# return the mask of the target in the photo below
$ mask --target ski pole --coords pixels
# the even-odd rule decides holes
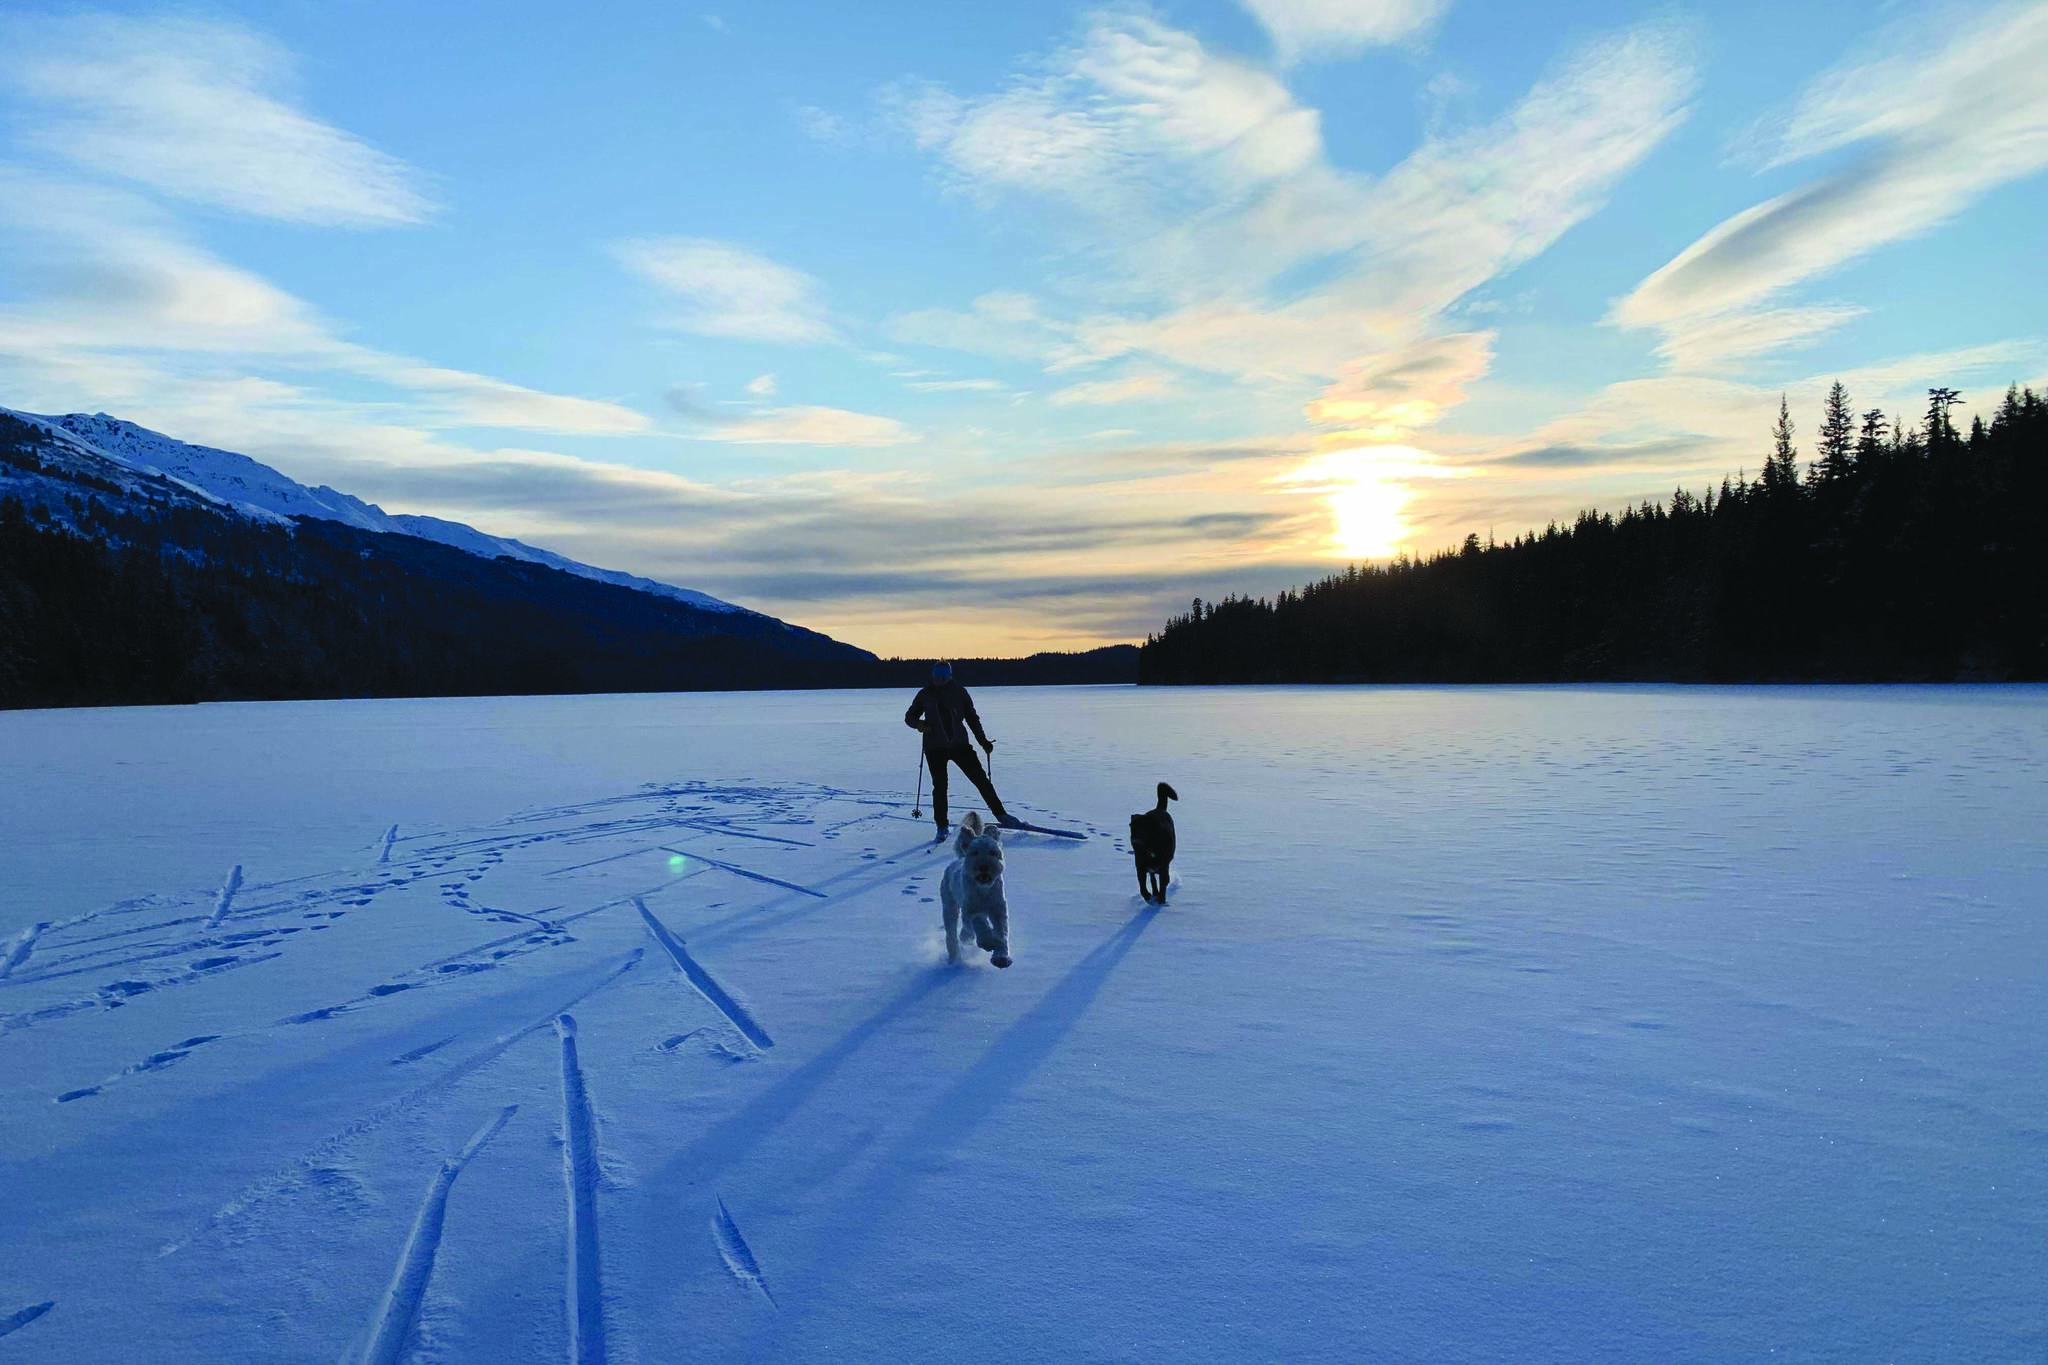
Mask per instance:
[[[920,818],[922,814],[921,809],[922,782],[924,774],[925,759],[921,749],[920,751],[917,781],[917,793],[914,800],[913,817]]]

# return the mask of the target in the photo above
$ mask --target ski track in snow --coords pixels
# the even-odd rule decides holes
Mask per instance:
[[[130,1076],[160,1071],[189,1056],[196,1048],[219,1040],[224,1035],[204,1034],[188,1038],[127,1067],[122,1071],[98,1084],[68,1091],[55,1097],[55,1102],[62,1104],[101,1094],[106,1087]]]
[[[554,1020],[560,1043],[564,1177],[569,1212],[565,1306],[570,1335],[569,1354],[572,1365],[603,1365],[606,1359],[604,1308],[596,1206],[599,1169],[594,1116],[586,1082],[578,1056],[575,1018],[565,1011]]]
[[[260,1203],[304,1183],[310,1172],[327,1163],[351,1142],[422,1105],[461,1080],[493,1062],[525,1038],[549,1027],[560,1015],[631,971],[642,959],[645,950],[635,949],[597,980],[540,1019],[504,1035],[484,1049],[456,1063],[414,1089],[367,1111],[299,1156],[283,1170],[251,1186],[215,1211],[194,1236],[225,1225]],[[162,1248],[161,1255],[174,1254],[193,1238],[189,1237]]]
[[[830,888],[825,900],[803,900],[786,897],[755,907],[743,909],[706,924],[693,936],[702,941],[722,943],[780,929],[824,909],[901,880],[900,860],[932,851],[931,841],[923,840],[904,848],[854,863],[842,871],[818,880],[818,888]]]
[[[380,893],[407,885],[412,877],[392,877],[380,882],[344,885],[306,891],[293,898],[234,910],[227,886],[217,894],[215,911],[205,916],[181,916],[77,938],[59,946],[45,965],[10,977],[0,973],[0,986],[16,988],[202,953],[210,949],[270,946],[308,928],[320,929],[369,904]],[[189,973],[171,978],[117,981],[102,988],[97,998],[44,1008],[35,1020],[91,1008],[108,997],[117,1001],[164,986],[200,979]],[[60,933],[106,915],[130,913],[162,904],[163,897],[135,897],[103,912],[94,912],[51,926],[37,939],[37,947],[47,946]],[[197,924],[207,931],[202,936],[68,952],[63,950]],[[323,921],[317,925],[286,925],[215,933],[226,922],[272,919],[295,913],[304,919]],[[203,972],[257,960],[217,954],[192,964],[195,971]],[[293,878],[252,888],[265,892],[308,879]],[[330,902],[349,907],[341,910],[321,909]]]
[[[306,1023],[332,1018],[369,1002],[426,984],[404,978],[432,971],[447,975],[484,970],[535,949],[572,941],[563,931],[572,921],[625,902],[623,897],[575,915],[553,919],[471,902],[467,888],[503,860],[506,850],[588,833],[588,825],[568,830],[521,836],[492,835],[423,849],[396,875],[365,884],[343,874],[343,885],[311,888],[292,898],[238,907],[238,897],[247,889],[270,892],[310,879],[302,876],[259,885],[244,883],[242,865],[232,868],[207,916],[183,916],[72,940],[73,947],[197,924],[208,933],[175,941],[89,949],[53,956],[41,970],[15,971],[57,933],[110,913],[125,913],[162,903],[159,896],[132,897],[107,912],[94,912],[60,923],[41,922],[17,937],[0,970],[0,987],[27,987],[75,976],[105,973],[178,958],[190,959],[188,971],[167,976],[124,977],[105,984],[94,995],[0,1014],[0,1035],[84,1012],[122,1006],[138,996],[202,980],[220,972],[275,960],[280,952],[249,954],[246,949],[276,946],[307,929],[322,930],[386,891],[402,888],[437,871],[463,879],[442,884],[443,897],[454,907],[493,921],[534,925],[534,931],[521,931],[432,961],[347,1001],[295,1013],[279,1023]],[[313,925],[285,925],[217,933],[227,923],[293,914],[323,922]],[[64,1103],[99,1094],[107,1083],[154,1067],[130,1067],[100,1083],[63,1092]],[[476,864],[447,873],[454,853],[487,849]],[[317,907],[337,902],[349,909],[324,910]],[[396,825],[387,830],[386,853]],[[488,951],[488,961],[473,960]]]
[[[0,1338],[3,1338],[39,1319],[54,1307],[54,1301],[45,1301],[24,1307],[4,1318],[0,1318]]]
[[[0,979],[4,979],[29,958],[39,937],[52,926],[50,921],[39,921],[26,928],[17,936],[0,962]]]
[[[84,1012],[124,1007],[130,999],[154,990],[190,984],[230,970],[258,965],[282,957],[282,953],[275,952],[244,957],[230,955],[200,959],[192,964],[191,970],[177,975],[152,981],[125,979],[109,983],[92,997],[60,1002],[0,1017],[0,1035]]]
[[[741,1285],[758,1291],[773,1305],[778,1306],[759,1262],[721,1197],[712,1221],[713,1235],[727,1269]]]
[[[209,931],[218,928],[228,915],[234,900],[243,883],[243,866],[237,863],[232,868],[221,888],[213,911],[205,926]]]
[[[467,951],[436,959],[374,987],[347,1001],[300,1012],[276,1021],[271,1027],[301,1025],[328,1020],[390,997],[457,977],[493,969],[514,958],[571,941],[559,934],[559,925],[550,925],[550,936],[524,932],[488,941]],[[131,1076],[157,1071],[187,1056],[194,1047],[226,1037],[252,1037],[261,1030],[242,1030],[231,1035],[213,1034],[187,1039],[155,1054],[94,1085],[69,1090],[55,1097],[60,1104],[103,1094],[106,1087]],[[490,960],[477,960],[481,953],[515,941],[523,946],[493,953]],[[566,917],[560,923],[565,924],[599,912],[604,906]],[[444,1044],[438,1044],[397,1060],[413,1061]],[[267,959],[256,958],[236,961],[235,966]],[[209,970],[225,970],[222,965]]]
[[[413,1048],[392,1059],[390,1065],[402,1065],[417,1061],[457,1041],[458,1034],[450,1036]]]
[[[751,831],[738,827],[727,820],[677,821],[679,827],[699,830],[704,832],[793,847],[811,848],[817,846],[811,842]]]
[[[429,1188],[409,1233],[361,1359],[364,1365],[398,1365],[405,1357],[442,1240],[447,1202],[456,1179],[489,1141],[513,1118],[519,1106],[508,1104],[482,1126],[456,1155],[444,1162]]]
[[[949,852],[911,835],[907,800],[820,784],[675,780],[474,823],[424,810],[404,838],[375,793],[341,822],[329,871],[207,886],[232,853],[263,869],[291,861],[285,841],[191,847],[174,886],[73,918],[60,893],[0,944],[0,1044],[36,1078],[1,1097],[56,1137],[62,1159],[136,1181],[146,1218],[94,1230],[92,1253],[187,1255],[130,1285],[21,1281],[0,1338],[67,1308],[21,1341],[61,1354],[167,1308],[166,1337],[211,1347],[281,1329],[254,1353],[391,1363],[434,1350],[443,1314],[481,1358],[595,1360],[663,1352],[749,1359],[980,1355],[1009,1327],[898,1271],[1021,1239],[1034,1357],[1154,1359],[1208,1331],[1218,1359],[1358,1358],[1378,1323],[1315,1313],[1344,1274],[1386,1269],[1387,1354],[1511,1358],[1513,1329],[1538,1325],[1529,1360],[1747,1359],[1765,1344],[1815,1356],[1930,1358],[1953,1336],[1973,1359],[2027,1358],[2010,1270],[1988,1308],[1938,1300],[1848,1240],[1878,1233],[1838,1203],[1786,1208],[1788,1189],[1848,1189],[1840,1149],[1883,1175],[1901,1214],[1926,1211],[1935,1156],[1978,1155],[2026,1200],[2042,1138],[2026,1089],[1969,1057],[2039,993],[2008,980],[1949,1037],[1906,1034],[1934,988],[1877,997],[1792,984],[1714,924],[1776,925],[1793,960],[1827,949],[1877,981],[1884,932],[1851,938],[1801,839],[1701,830],[1677,798],[1612,836],[1574,821],[1644,774],[1626,743],[1587,766],[1536,741],[1402,750],[1397,725],[1378,721],[1389,788],[1487,770],[1474,803],[1378,823],[1328,853],[1349,902],[1319,922],[1292,903],[1310,843],[1250,846],[1236,817],[1270,815],[1259,769],[1189,822],[1190,912],[1139,906],[1116,825],[1013,806],[1098,837],[1099,867],[1049,839],[1020,840],[1014,900],[1036,950],[1008,977],[938,967],[933,883]],[[1908,843],[1841,888],[1925,879],[1880,906],[1888,933],[2000,933],[2017,958],[2033,929],[2009,925],[2011,858],[1958,872]],[[1603,1221],[1654,1207],[1616,1246],[1568,1223],[1552,1258],[1524,1156],[1590,1181],[1615,1164],[1635,1187],[1578,1186]],[[1687,1296],[1630,1266],[1706,1227],[1716,1240],[1707,1335],[1679,1337]],[[2027,1265],[2010,1229],[2040,1222],[2025,1204],[1999,1212],[1957,1182],[1954,1225],[1900,1232],[1933,1259],[1977,1236]],[[243,1309],[348,1255],[362,1277],[280,1329]],[[1696,776],[1770,805],[1791,751],[1767,737],[1751,756],[1702,763]],[[1099,1304],[1087,1256],[1108,1237],[1144,1246],[1129,1322]],[[129,1156],[139,1141],[216,1122],[245,1124],[260,1148],[228,1142],[146,1171]],[[1711,1193],[1648,1178],[1666,1162],[1754,1181],[1778,1202],[1735,1220]],[[1446,1006],[1435,1075],[1370,1026]],[[1588,1157],[1572,1126],[1613,1106],[1643,1112],[1640,1142]],[[1988,820],[2034,798],[2028,774],[2003,758],[2002,780],[1961,792]],[[1202,1118],[1238,1123],[1258,1162],[1205,1157],[1181,1131]],[[1754,1024],[1817,1069],[1811,1098],[1743,1040]],[[477,1246],[464,1233],[486,1186],[524,1242]],[[1781,1293],[1762,1265],[1825,1237],[1839,1250]],[[563,1209],[530,1118],[559,1102]],[[1782,1176],[1755,1161],[1824,1131],[1826,1148]],[[678,998],[667,972],[628,977],[656,946],[714,1013]],[[1362,1135],[1285,1126],[1317,1122],[1314,1095],[1363,1121]],[[38,1191],[14,1208],[79,1215],[92,1194]],[[1456,1296],[1499,1268],[1487,1314],[1459,1314]],[[1497,840],[1466,827],[1506,814],[1535,832]],[[1519,856],[1505,871],[1450,861],[1441,849]],[[1399,691],[1370,694],[1344,717],[1415,704]],[[231,1314],[183,1294],[186,1279],[218,1285]],[[1488,1075],[1496,1055],[1535,1063],[1519,1083]],[[32,1220],[5,1245],[19,1266],[43,1229]],[[1625,856],[1673,867],[1629,883]],[[389,1220],[338,1215],[371,1207],[390,1191]],[[637,1173],[616,1190],[603,1182],[611,1160]],[[1290,739],[1317,756],[1331,729]]]
[[[827,898],[827,893],[806,886],[752,870],[736,864],[716,859],[692,850],[679,848],[668,845],[658,845],[660,850],[705,863],[713,867],[747,879],[821,899]]]
[[[635,903],[650,932],[679,970],[704,999],[720,1012],[753,1044],[764,1051],[774,1046],[773,1040],[746,1009],[737,1002],[688,952],[683,943],[649,909],[644,901],[636,898]]]

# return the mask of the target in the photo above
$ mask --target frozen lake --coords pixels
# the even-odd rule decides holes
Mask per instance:
[[[917,754],[898,693],[860,692],[291,704],[0,714],[0,1358],[83,1362],[140,1339],[163,1361],[397,1360],[1634,1361],[2041,1361],[2048,1349],[2048,689],[1636,689],[977,689],[1004,798],[1029,817],[1093,832],[1081,846],[1019,836],[1008,847],[1017,965],[944,967],[933,898],[946,855],[908,815]],[[1181,850],[1170,908],[1141,907],[1122,829],[1161,779],[1177,787]]]

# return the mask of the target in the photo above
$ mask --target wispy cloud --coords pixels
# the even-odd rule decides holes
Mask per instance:
[[[1188,472],[1208,463],[1187,451],[1078,505],[1058,486],[1008,484],[997,497],[981,475],[951,490],[928,478],[909,486],[896,471],[864,476],[814,470],[720,486],[669,472],[516,447],[476,450],[377,419],[375,411],[276,386],[263,393],[200,384],[134,406],[132,416],[177,434],[246,451],[305,481],[334,483],[394,510],[452,518],[600,563],[698,587],[882,649],[950,648],[960,637],[940,622],[971,606],[977,648],[992,651],[1130,638],[1191,595],[1280,587],[1318,571],[1311,547],[1322,528],[1292,497],[1272,490],[1247,494]]]
[[[992,94],[975,98],[928,86],[895,93],[900,116],[915,141],[936,157],[947,184],[993,205],[1015,195],[1056,211],[1083,263],[1060,291],[1089,301],[1077,309],[1013,292],[984,296],[969,310],[922,309],[889,321],[895,340],[1033,362],[1063,377],[1119,361],[1169,366],[1138,386],[1115,378],[1070,378],[1053,402],[1127,402],[1153,395],[1167,373],[1199,370],[1268,397],[1293,393],[1318,431],[1305,436],[1294,479],[1268,485],[1333,528],[1314,543],[1376,554],[1434,468],[1426,451],[1373,457],[1367,446],[1403,442],[1457,405],[1491,366],[1495,333],[1458,325],[1459,302],[1538,255],[1607,202],[1618,183],[1686,118],[1696,82],[1688,28],[1647,23],[1569,49],[1502,115],[1455,131],[1432,130],[1407,157],[1378,177],[1337,165],[1322,137],[1320,116],[1271,71],[1214,51],[1147,12],[1117,8],[1088,16],[1071,42]],[[1273,6],[1275,23],[1292,22],[1292,54],[1420,33],[1438,6],[1329,8]],[[1341,489],[1322,476],[1317,451],[1350,461]]]
[[[1270,33],[1281,61],[1290,63],[1306,57],[1336,57],[1354,54],[1367,48],[1403,42],[1425,35],[1449,7],[1450,0],[1240,0]]]
[[[736,244],[709,239],[671,236],[632,239],[614,244],[614,255],[628,269],[669,296],[673,303],[662,321],[681,330],[712,337],[783,343],[814,343],[836,339],[813,277]]]
[[[313,307],[254,273],[235,267],[192,243],[161,211],[125,192],[0,170],[0,224],[30,291],[24,300],[0,307],[0,351],[47,374],[53,365],[106,365],[113,373],[156,374],[177,358],[336,374],[374,381],[402,392],[415,420],[429,425],[498,427],[613,436],[646,430],[647,418],[630,408],[606,401],[547,393],[503,380],[428,363],[350,341]]]
[[[935,155],[952,185],[988,200],[1018,192],[1061,204],[1080,231],[1078,242],[1157,286],[1199,280],[1209,263],[1197,258],[1213,234],[1171,231],[1189,216],[1224,209],[1229,225],[1247,221],[1238,200],[1293,178],[1325,175],[1319,113],[1299,103],[1274,73],[1207,49],[1192,35],[1136,10],[1092,14],[1069,44],[992,94],[968,97],[931,85],[901,87],[889,101],[917,145]],[[1258,261],[1277,273],[1288,261],[1260,262],[1260,243],[1240,242],[1231,279]]]
[[[1683,325],[1668,325],[1658,351],[1676,370],[1699,373],[1726,367],[1733,362],[1750,359],[1809,344],[1867,311],[1852,305],[1816,305],[1807,307],[1728,311],[1686,320]]]
[[[906,387],[916,392],[1005,392],[1009,387],[1000,381],[988,378],[933,378],[906,378]]]
[[[347,368],[438,402],[446,412],[449,425],[516,429],[563,434],[624,435],[648,431],[652,423],[640,412],[613,402],[544,392],[489,377],[420,363],[367,348],[345,346],[333,353],[338,368]]]
[[[800,104],[791,108],[791,115],[801,131],[814,140],[825,145],[837,147],[851,144],[856,138],[856,129],[850,120],[840,113],[814,105]]]
[[[291,96],[295,66],[289,54],[257,33],[229,23],[173,16],[147,19],[98,17],[9,21],[1,30],[12,50],[0,68],[0,78],[25,106],[30,144],[84,167],[129,179],[176,198],[264,218],[312,224],[369,227],[420,222],[433,211],[416,174],[406,164],[298,108]]]
[[[893,340],[906,345],[928,346],[1003,359],[1050,362],[1072,345],[1073,326],[1047,318],[1032,297],[1012,291],[996,291],[977,297],[967,309],[925,308],[895,314],[884,320],[883,331]]]
[[[1171,377],[1157,372],[1142,372],[1116,378],[1076,383],[1052,393],[1046,400],[1056,406],[1088,405],[1103,406],[1161,399],[1174,395],[1178,391]]]
[[[1699,238],[1617,304],[1611,317],[1624,326],[1662,328],[1673,360],[1723,358],[1715,339],[1777,327],[1782,341],[1806,339],[1823,323],[1841,318],[1816,309],[1776,313],[1774,323],[1736,317],[1889,243],[1917,236],[1950,219],[1990,189],[2048,166],[2048,7],[2033,4],[1996,6],[1950,31],[1937,33],[1932,12],[1886,33],[1883,52],[1851,61],[1815,80],[1777,130],[1768,163],[1777,167],[1855,145],[1865,150],[1855,160],[1729,218]]]
[[[2048,353],[2048,343],[2017,339],[1981,345],[1907,355],[1821,374],[1809,374],[1769,383],[1694,374],[1661,374],[1609,384],[1583,404],[1514,440],[1481,443],[1471,460],[1581,474],[1591,471],[1657,470],[1678,479],[1716,478],[1739,469],[1757,470],[1770,450],[1770,432],[1781,394],[1789,397],[1797,419],[1808,423],[1831,382],[1842,381],[1859,409],[1875,406],[1916,419],[1929,385],[1986,383],[1999,392],[2017,376],[2033,371]]]
[[[892,418],[821,406],[792,406],[762,410],[739,420],[717,424],[697,436],[732,444],[765,444],[871,448],[903,445],[915,439],[914,433]]]
[[[1100,13],[1040,72],[979,101],[926,90],[911,126],[955,178],[988,193],[1024,193],[1070,208],[1069,220],[1097,242],[1117,284],[1100,294],[1148,290],[1154,306],[1059,317],[1031,297],[989,296],[969,311],[923,310],[891,320],[897,340],[1040,361],[1060,369],[1139,353],[1191,368],[1263,382],[1331,381],[1350,361],[1444,331],[1441,316],[1469,292],[1537,255],[1605,202],[1616,183],[1684,118],[1694,80],[1684,31],[1650,24],[1592,42],[1568,55],[1501,118],[1456,134],[1432,136],[1378,181],[1333,166],[1322,143],[1317,112],[1300,104],[1274,75],[1208,51],[1194,38],[1142,14]],[[1272,281],[1306,266],[1321,268],[1322,283],[1274,298]]]
[[[1463,400],[1465,386],[1483,376],[1490,367],[1496,334],[1490,330],[1432,336],[1397,351],[1364,357],[1347,366],[1344,375],[1307,406],[1306,414],[1313,423],[1343,427],[1354,438],[1393,442],[1437,421],[1442,413]]]

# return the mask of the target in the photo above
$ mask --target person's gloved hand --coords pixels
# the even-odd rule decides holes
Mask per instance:
[[[994,741],[985,737],[981,741],[985,754],[992,753],[994,745]]]

